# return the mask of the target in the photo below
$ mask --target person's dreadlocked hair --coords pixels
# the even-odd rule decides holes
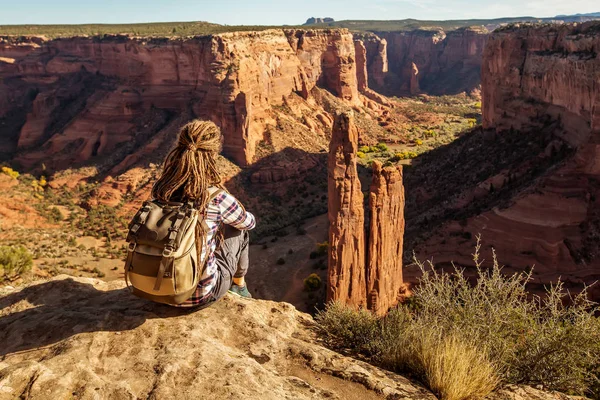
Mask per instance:
[[[176,146],[170,152],[166,157],[161,175],[152,188],[152,198],[163,202],[174,201],[184,202],[193,201],[197,209],[203,214],[207,209],[209,196],[208,190],[209,186],[216,186],[223,189],[222,182],[216,166],[216,158],[221,149],[221,133],[219,128],[211,121],[192,120],[181,128]],[[205,237],[204,229],[198,224],[196,230],[196,235],[199,255],[201,252]],[[171,199],[176,192],[178,198]]]

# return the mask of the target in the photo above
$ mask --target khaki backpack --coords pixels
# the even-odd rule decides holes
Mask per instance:
[[[128,248],[124,274],[127,284],[135,295],[156,302],[175,305],[185,302],[195,291],[204,267],[199,264],[195,230],[202,213],[194,207],[194,203],[162,202],[153,200],[144,202],[130,223],[127,238]],[[209,187],[209,202],[216,197],[221,190],[214,187]],[[208,226],[202,221],[201,228],[208,234]]]

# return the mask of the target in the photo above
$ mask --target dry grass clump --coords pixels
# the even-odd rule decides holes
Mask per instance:
[[[525,289],[531,274],[520,273],[505,277],[494,253],[492,268],[484,268],[479,258],[479,244],[474,255],[477,272],[476,281],[469,280],[458,267],[450,274],[436,271],[431,264],[419,264],[423,273],[420,283],[414,290],[410,302],[393,309],[382,320],[369,315],[367,311],[354,311],[338,304],[332,304],[316,317],[328,343],[370,356],[376,362],[389,369],[410,374],[420,380],[442,399],[453,400],[484,397],[501,383],[527,384],[564,392],[600,398],[600,321],[593,315],[597,310],[596,306],[587,300],[585,292],[573,297],[559,283],[549,288],[546,297],[531,296]]]
[[[500,381],[497,368],[489,359],[486,353],[473,344],[466,341],[455,333],[447,336],[435,336],[431,334],[426,334],[418,339],[416,355],[419,363],[423,370],[423,376],[428,387],[442,399],[455,400],[471,398],[483,398],[495,389]]]

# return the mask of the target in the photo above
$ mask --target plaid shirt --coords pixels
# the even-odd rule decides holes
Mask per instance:
[[[197,289],[187,301],[180,305],[182,307],[191,307],[203,304],[208,300],[215,286],[218,276],[217,266],[215,260],[215,253],[217,242],[215,236],[221,223],[230,225],[240,230],[252,230],[255,226],[255,218],[251,213],[247,212],[238,200],[233,196],[225,191],[221,191],[209,204],[204,214],[204,222],[207,226],[207,246],[203,247],[200,259],[200,265],[202,265],[204,259],[208,257],[207,261],[201,276]]]

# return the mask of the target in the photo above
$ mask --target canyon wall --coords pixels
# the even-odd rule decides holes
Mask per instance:
[[[254,162],[257,143],[265,139],[266,126],[277,124],[271,112],[273,108],[287,106],[286,98],[296,95],[309,102],[313,88],[318,87],[327,90],[349,105],[360,105],[353,36],[346,30],[270,30],[262,32],[229,33],[188,39],[144,39],[121,36],[59,39],[48,41],[38,38],[0,38],[0,119],[3,124],[1,153],[27,168],[39,167],[43,162],[47,169],[59,170],[88,161],[96,157],[123,159],[134,143],[141,145],[153,139],[168,141],[181,121],[194,117],[211,119],[221,127],[225,135],[224,154],[243,166]],[[307,121],[319,130],[329,131],[332,123],[324,117]]]
[[[599,65],[600,39],[597,21],[575,26],[552,25],[543,27],[529,26],[502,29],[491,36],[484,55],[484,63],[482,71],[483,95],[482,107],[484,128],[507,129],[516,129],[539,124],[541,117],[546,115],[553,119],[560,119],[566,132],[565,139],[575,146],[588,141],[591,135],[600,133],[600,69]]]
[[[370,310],[379,315],[383,315],[397,303],[406,290],[403,280],[402,271],[403,238],[404,234],[404,190],[402,176],[402,167],[384,167],[376,160],[373,164],[373,180],[370,188],[368,212],[370,221],[367,235],[365,235],[365,203],[357,168],[358,135],[352,112],[341,112],[335,118],[328,162],[328,186],[329,249],[327,301],[338,301],[357,309],[362,308]]]
[[[459,29],[447,32],[440,29],[406,31],[408,32],[379,32],[367,35],[358,35],[365,43],[368,55],[369,84],[371,88],[385,95],[413,95],[421,92],[438,95],[473,91],[479,87],[482,56],[488,34],[485,29],[473,27]]]
[[[455,261],[462,265],[472,265],[471,255],[476,235],[482,234],[485,256],[489,260],[489,248],[494,247],[501,263],[507,265],[507,272],[534,269],[531,288],[540,287],[561,278],[569,287],[575,290],[600,279],[600,22],[576,25],[525,25],[503,28],[490,35],[484,55],[482,73],[483,131],[470,134],[432,155],[440,161],[423,160],[432,165],[426,170],[415,169],[415,174],[428,178],[410,183],[421,186],[423,195],[421,199],[411,199],[411,222],[416,225],[418,219],[436,233],[415,248],[420,257],[433,258],[439,266]],[[440,208],[441,221],[431,212],[436,208]],[[592,288],[596,297],[600,299],[600,290]]]

